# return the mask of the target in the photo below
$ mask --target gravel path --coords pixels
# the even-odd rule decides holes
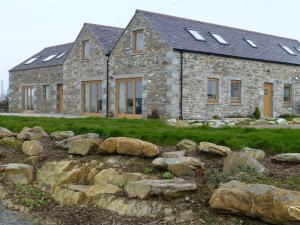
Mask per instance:
[[[0,204],[0,225],[32,225],[32,223],[28,221],[23,219],[21,215],[16,212],[11,211],[6,209],[2,206]]]

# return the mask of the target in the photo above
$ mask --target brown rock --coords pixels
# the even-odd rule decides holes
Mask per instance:
[[[71,141],[68,144],[68,153],[70,154],[87,155],[91,154],[97,151],[98,147],[98,145],[103,141],[100,139],[94,139],[82,138],[84,139],[79,139]]]
[[[32,140],[30,141],[25,141],[22,145],[22,150],[26,155],[31,156],[35,156],[43,152],[43,147],[41,143],[42,142],[40,142],[36,140]]]
[[[60,141],[55,142],[55,146],[63,149],[67,149],[70,142],[75,140],[88,138],[89,139],[99,139],[99,134],[93,133],[86,133],[88,134],[77,135],[73,137],[68,138]]]
[[[2,175],[2,180],[5,182],[10,182],[14,183],[27,184],[31,182],[33,178],[33,167],[29,165],[25,164],[8,164],[6,165],[1,165],[4,170],[3,177]]]
[[[196,143],[193,141],[188,139],[184,139],[182,140],[178,143],[177,144],[176,146],[178,150],[193,151],[199,150],[198,149],[197,143]]]
[[[15,137],[17,134],[5,128],[1,127],[0,128],[0,138],[11,137]]]
[[[227,156],[231,151],[231,149],[227,147],[214,144],[215,143],[205,142],[201,142],[199,145],[199,150],[204,152],[211,153],[223,156]]]
[[[40,127],[36,126],[32,128],[25,127],[17,136],[18,139],[27,140],[41,140],[41,139],[49,137],[48,134]]]
[[[34,167],[35,166],[36,166],[39,161],[40,158],[37,156],[30,156],[32,157],[28,157],[25,161],[25,163]]]
[[[51,138],[55,139],[53,140],[59,141],[73,137],[74,137],[74,132],[72,131],[55,131],[57,132],[53,132],[50,134]]]

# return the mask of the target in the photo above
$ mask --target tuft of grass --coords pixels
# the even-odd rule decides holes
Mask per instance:
[[[4,116],[0,116],[0,127],[5,127],[15,132],[19,132],[25,127],[41,126],[49,133],[54,131],[71,130],[78,134],[90,132],[98,133],[103,138],[121,136],[137,138],[163,146],[174,145],[185,138],[190,139],[198,143],[202,141],[208,141],[216,144],[228,146],[233,150],[239,150],[244,147],[258,148],[270,153],[298,152],[300,144],[300,130],[296,129],[265,129],[243,128],[234,128],[229,127],[214,129],[206,126],[194,128],[177,128],[167,125],[163,120],[143,119],[124,119],[102,118],[54,118],[32,117]]]
[[[173,174],[170,172],[165,172],[162,174],[162,178],[166,179],[170,179],[174,178],[174,174]]]
[[[150,167],[145,167],[143,173],[147,175],[152,174],[156,172],[155,169],[154,169]]]

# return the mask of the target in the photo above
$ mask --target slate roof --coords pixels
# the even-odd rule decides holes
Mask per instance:
[[[85,23],[85,24],[90,30],[95,37],[96,37],[100,44],[104,49],[106,54],[111,52],[112,49],[116,42],[117,42],[123,31],[123,29],[121,28],[108,26],[93,24],[89,23]]]
[[[137,12],[141,13],[146,19],[160,34],[164,39],[170,43],[173,49],[226,56],[250,59],[267,61],[281,63],[300,65],[300,52],[295,49],[300,48],[300,44],[298,40],[291,39],[245,30],[229,27],[208,23],[182,18],[166,15],[141,10],[137,10]],[[198,31],[207,41],[197,41],[192,35],[185,30],[187,29],[193,29]],[[210,32],[220,34],[230,45],[224,45],[220,44],[211,36]],[[296,56],[289,54],[279,46],[281,44],[286,45],[296,53]],[[251,39],[259,48],[252,48],[244,39],[245,38]]]
[[[48,47],[37,53],[20,64],[12,68],[10,71],[14,71],[30,69],[37,68],[52,66],[62,65],[64,62],[67,56],[73,45],[73,43],[67,43],[69,44],[65,44],[49,47]],[[49,56],[54,54],[58,55],[64,52],[66,53],[61,57],[59,58],[54,58],[48,61],[44,62],[43,60]],[[29,64],[24,64],[29,60],[33,58],[39,58],[33,62]]]

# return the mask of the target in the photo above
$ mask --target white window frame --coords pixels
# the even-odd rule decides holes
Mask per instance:
[[[284,50],[289,54],[295,56],[296,56],[296,54],[291,48],[286,45],[280,44],[280,47]]]
[[[53,55],[50,55],[42,60],[44,62],[50,61],[51,60],[57,56],[56,54],[51,54]]]
[[[215,40],[219,42],[218,43],[222,44],[223,45],[229,45],[229,44],[223,37],[223,36],[217,33],[212,32],[210,33]]]
[[[258,48],[258,47],[253,40],[252,40],[248,38],[244,38],[244,39],[250,46],[254,48]]]
[[[189,28],[185,29],[188,31],[191,36],[192,34],[192,37],[199,41],[206,41],[206,39],[195,29]]]
[[[27,64],[26,65],[30,64],[38,59],[38,57],[34,57],[30,59],[23,64]]]

